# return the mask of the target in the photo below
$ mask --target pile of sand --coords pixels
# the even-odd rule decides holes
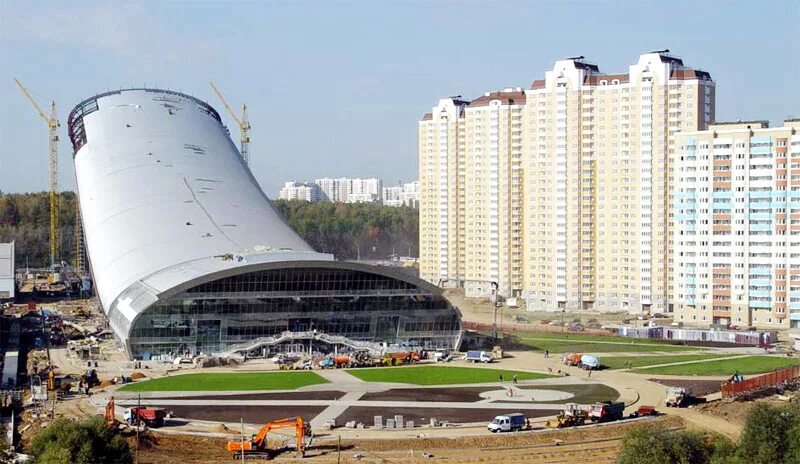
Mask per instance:
[[[237,433],[233,430],[232,430],[224,424],[220,423],[213,427],[212,430],[213,432],[231,434]]]
[[[147,376],[140,372],[134,372],[131,374],[131,378],[135,380],[139,380],[145,378]]]

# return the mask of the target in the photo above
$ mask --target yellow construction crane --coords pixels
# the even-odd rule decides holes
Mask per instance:
[[[249,149],[250,141],[249,132],[251,128],[248,118],[246,105],[242,104],[242,110],[241,117],[237,116],[220,91],[214,83],[210,82],[211,87],[225,107],[231,116],[236,122],[240,129],[240,153],[245,165],[249,165]]]
[[[17,78],[13,79],[21,91],[34,107],[42,118],[46,123],[48,128],[49,144],[49,153],[50,209],[50,263],[53,268],[56,268],[59,250],[59,209],[58,186],[58,154],[57,150],[58,140],[58,128],[61,126],[57,118],[55,101],[51,101],[51,110],[49,118],[38,105],[29,92]]]

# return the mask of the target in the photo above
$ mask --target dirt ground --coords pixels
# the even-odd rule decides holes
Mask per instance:
[[[589,404],[604,401],[612,401],[617,400],[620,396],[618,391],[608,386],[601,384],[582,384],[578,385],[557,385],[518,387],[524,389],[555,390],[573,393],[575,395],[567,401],[572,402],[582,404]],[[537,401],[537,403],[555,403],[559,404],[564,403],[564,400],[553,400],[551,401]]]
[[[655,382],[666,386],[675,387],[691,388],[693,396],[705,396],[714,393],[719,392],[721,383],[719,380],[702,380],[680,379],[664,379],[650,378],[649,381]]]
[[[431,402],[476,402],[482,399],[479,395],[482,392],[499,389],[496,387],[484,387],[472,387],[456,388],[450,387],[418,389],[412,388],[400,388],[377,392],[369,392],[363,395],[359,400],[366,401],[408,401]]]
[[[394,407],[390,409],[383,407],[352,406],[339,416],[337,423],[345,423],[349,421],[361,422],[367,425],[373,425],[375,416],[383,416],[384,420],[392,418],[396,415],[402,415],[405,421],[414,421],[416,425],[429,424],[431,416],[440,421],[463,423],[487,422],[489,418],[508,412],[508,407],[498,408],[485,408],[477,409],[455,408],[446,410],[431,408],[420,408],[408,407],[400,408]],[[556,415],[559,409],[550,410],[529,410],[525,411],[526,416],[532,418]]]
[[[280,462],[381,463],[429,463],[433,462],[462,463],[466,462],[507,464],[523,462],[530,463],[568,463],[573,464],[611,462],[616,455],[621,437],[630,429],[636,427],[653,427],[682,428],[684,423],[677,417],[662,417],[657,419],[557,431],[531,432],[488,436],[455,438],[430,438],[422,436],[411,439],[338,440],[335,432],[316,438],[303,461],[294,458],[292,452],[285,452],[275,459]],[[225,450],[226,439],[180,435],[165,436],[155,432],[148,435],[138,447],[138,463],[143,464],[170,464],[178,462],[190,462],[214,464],[231,462],[231,457]],[[130,437],[131,447],[135,448],[134,438]]]
[[[172,411],[177,418],[194,420],[215,421],[230,423],[239,423],[242,419],[245,423],[260,424],[272,420],[288,417],[301,417],[309,419],[315,417],[327,407],[323,406],[206,406],[202,407],[190,406],[159,406],[168,411]]]

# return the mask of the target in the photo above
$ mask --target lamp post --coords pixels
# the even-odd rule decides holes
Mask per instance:
[[[497,302],[498,298],[497,294],[499,287],[498,282],[491,282],[492,290],[491,299],[493,307],[493,324],[492,328],[493,344],[496,345],[497,341],[497,312],[498,304]]]

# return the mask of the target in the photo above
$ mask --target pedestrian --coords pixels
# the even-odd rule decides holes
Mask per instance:
[[[514,375],[512,381],[514,385],[517,385],[517,375]]]
[[[549,357],[549,350],[546,349],[544,353],[545,360],[546,359],[550,358]]]
[[[589,369],[588,372],[588,377],[591,378],[592,373],[592,369]]]
[[[501,373],[499,376],[499,382],[502,384],[504,380],[503,376]]]

